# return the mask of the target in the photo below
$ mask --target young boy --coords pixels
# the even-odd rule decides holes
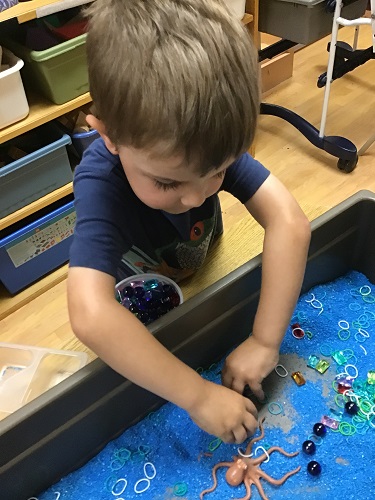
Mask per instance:
[[[74,333],[112,368],[135,383],[184,408],[201,428],[227,442],[240,443],[257,429],[256,407],[242,395],[245,384],[262,400],[262,381],[274,368],[278,361],[279,348],[295,305],[303,276],[310,233],[308,221],[288,191],[261,165],[246,153],[253,139],[259,107],[257,56],[240,22],[232,17],[221,0],[96,0],[89,9],[88,57],[90,85],[97,116],[88,116],[88,123],[100,132],[101,138],[89,148],[75,174],[76,230],[71,250],[68,289],[70,319]],[[206,381],[166,350],[132,313],[115,301],[114,285],[122,276],[150,270],[162,272],[177,280],[197,270],[203,262],[210,244],[222,230],[221,214],[217,192],[222,189],[229,191],[243,203],[251,214],[265,229],[261,294],[252,335],[227,358],[223,372],[223,386]]]

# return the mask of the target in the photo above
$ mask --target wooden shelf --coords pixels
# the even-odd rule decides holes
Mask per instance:
[[[90,102],[91,102],[91,97],[88,92],[76,98],[61,105],[57,105],[52,103],[43,97],[34,95],[35,94],[28,95],[28,101],[30,106],[30,110],[29,114],[26,118],[3,129],[0,129],[0,144],[9,140],[38,126],[43,124]]]
[[[60,0],[28,0],[30,1],[21,2],[15,6],[8,9],[0,13],[0,22],[9,20],[15,18],[21,23],[37,18],[37,9],[43,7],[48,6],[59,3],[63,4],[64,2]],[[253,21],[253,16],[246,13],[242,21],[245,25]],[[87,3],[91,0],[86,0],[88,1],[77,2],[77,4],[82,3],[82,4]]]
[[[242,19],[242,23],[245,25],[249,24],[254,21],[254,16],[252,14],[246,13]]]
[[[68,271],[68,265],[66,264],[42,278],[35,283],[29,286],[24,290],[13,296],[6,290],[2,284],[0,284],[0,320],[6,317],[50,289],[57,284],[66,279]]]
[[[10,8],[0,13],[0,22],[15,18],[17,18],[20,22],[24,22],[36,18],[36,9],[43,6],[50,5],[59,1],[60,0],[31,0],[29,1],[21,2],[13,7]]]
[[[0,220],[0,230],[1,230],[36,212],[41,209],[70,194],[73,192],[73,183],[71,182],[64,186],[40,198],[34,202],[16,211],[1,219]]]
[[[56,9],[52,9],[47,13],[57,12],[76,6],[82,5],[93,0],[77,0],[69,5],[65,0],[28,0],[20,3],[0,13],[0,22],[6,21],[15,18],[21,23],[29,21],[38,18],[37,10],[46,7],[55,5]]]

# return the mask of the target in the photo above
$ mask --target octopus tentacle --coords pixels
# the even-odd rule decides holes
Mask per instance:
[[[282,478],[278,479],[275,479],[270,476],[262,470],[258,469],[259,476],[266,480],[267,481],[271,484],[275,486],[278,486],[284,484],[287,479],[293,475],[299,472],[301,468],[301,466],[300,466],[295,469],[285,474]]]
[[[233,462],[220,462],[213,467],[212,471],[212,475],[214,483],[212,487],[205,490],[200,493],[200,500],[202,500],[204,495],[211,492],[215,490],[217,486],[217,481],[216,472],[219,468],[224,467],[229,467],[233,465]]]
[[[251,496],[251,486],[253,483],[253,482],[250,478],[246,478],[244,479],[244,483],[246,490],[246,495],[240,499],[237,500],[250,500]]]
[[[269,500],[265,493],[259,478],[257,477],[253,477],[252,480],[254,484],[257,488],[260,495],[263,500]],[[257,474],[261,471],[257,470]]]
[[[257,437],[252,439],[248,444],[246,448],[245,455],[249,455],[251,452],[253,444],[263,439],[264,435],[264,430],[263,425],[262,425],[265,419],[265,417],[263,417],[259,422],[259,429],[261,432],[261,434]]]
[[[299,454],[299,451],[298,451],[291,453],[286,452],[285,450],[280,447],[276,446],[273,446],[267,450],[267,454],[265,453],[254,459],[252,463],[256,466],[261,464],[262,462],[266,460],[267,456],[267,455],[271,455],[273,452],[277,451],[283,455],[289,457],[293,457]]]

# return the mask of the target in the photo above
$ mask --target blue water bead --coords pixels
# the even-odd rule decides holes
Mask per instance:
[[[127,297],[130,298],[134,296],[134,289],[130,286],[126,286],[122,291],[121,289],[121,294],[123,298]]]
[[[144,289],[146,290],[150,290],[157,289],[159,285],[159,281],[156,279],[152,279],[144,282]]]
[[[156,309],[157,308],[155,308],[148,310],[148,312],[150,321],[153,321],[159,318],[159,315]]]
[[[138,299],[138,304],[134,304],[139,308],[140,311],[148,311],[150,308],[150,302],[149,302],[143,298],[139,298],[141,299]]]
[[[307,454],[307,455],[311,455],[315,453],[316,449],[316,447],[315,443],[311,440],[307,440],[303,442],[302,447],[303,452]]]
[[[121,304],[128,309],[129,309],[132,304],[131,298],[130,300],[128,297],[126,297],[122,300]]]
[[[163,292],[158,289],[153,289],[151,290],[150,290],[152,294],[152,299],[155,301],[159,301],[163,299]]]
[[[157,314],[158,312],[159,317],[162,316],[168,312],[168,309],[166,305],[164,304],[160,304],[156,309]]]
[[[139,309],[141,306],[141,301],[140,299],[136,297],[132,297],[130,300],[132,304],[133,305]]]
[[[318,462],[314,461],[310,461],[307,466],[307,470],[309,474],[316,477],[317,476],[319,476],[322,470],[322,468],[320,464]]]
[[[166,296],[170,296],[174,291],[173,287],[169,284],[164,284],[162,287],[164,295]]]
[[[137,298],[141,298],[145,295],[145,291],[143,287],[139,286],[138,286],[134,288],[134,294]]]
[[[319,423],[314,424],[313,429],[314,434],[321,437],[325,435],[327,431],[326,426],[323,424],[319,422]]]
[[[160,302],[161,302],[161,305],[164,305],[169,310],[173,309],[174,307],[173,305],[170,297],[164,297],[166,298],[162,298]]]
[[[152,291],[150,290],[148,290],[144,292],[144,297],[143,295],[144,300],[148,301],[148,302],[152,300],[153,296]]]
[[[148,313],[144,311],[141,311],[138,316],[142,323],[147,324],[149,323],[150,319],[150,317]]]

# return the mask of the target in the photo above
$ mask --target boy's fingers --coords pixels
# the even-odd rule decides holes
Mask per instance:
[[[233,430],[234,440],[235,443],[240,444],[242,443],[247,439],[248,435],[248,430],[245,426],[241,426]]]
[[[247,415],[244,424],[246,428],[247,433],[247,437],[252,436],[256,431],[258,427],[258,420],[252,416],[251,415]]]
[[[235,442],[235,437],[233,432],[228,432],[218,437],[223,441],[223,442],[227,444],[231,444]]]
[[[245,384],[246,383],[238,379],[233,379],[231,384],[231,388],[236,392],[242,395],[244,390]]]
[[[261,383],[257,382],[252,382],[254,383],[249,384],[249,386],[251,390],[256,397],[260,402],[264,400],[265,396],[262,387]]]
[[[221,373],[221,377],[222,385],[228,388],[230,388],[232,384],[233,378],[229,373],[227,370],[223,369]]]
[[[257,425],[258,413],[257,409],[250,399],[246,398],[243,399],[245,399],[245,403],[246,409],[249,415],[249,418],[251,418],[255,419],[255,425]]]

